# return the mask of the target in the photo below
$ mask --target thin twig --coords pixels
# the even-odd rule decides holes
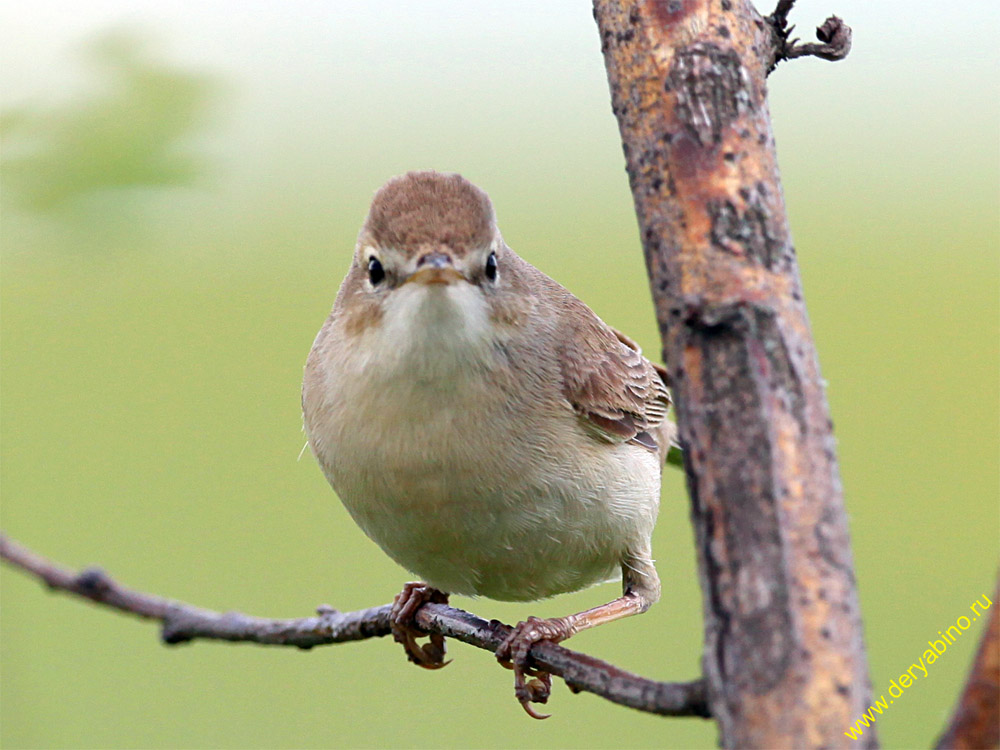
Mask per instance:
[[[794,5],[795,0],[779,0],[770,18],[774,22],[783,26],[787,26],[787,19]]]
[[[820,43],[802,43],[798,38],[791,38],[791,34],[795,27],[788,24],[788,16],[796,0],[779,0],[772,14],[766,18],[773,30],[774,44],[774,56],[769,72],[781,61],[806,56],[812,56],[831,61],[838,61],[847,57],[852,47],[852,30],[842,19],[835,15],[828,17],[824,23],[816,29],[816,36]]]
[[[108,607],[162,622],[161,639],[168,644],[207,639],[309,648],[316,646],[384,636],[390,634],[390,605],[343,613],[325,605],[318,608],[316,617],[275,620],[234,612],[220,613],[125,588],[98,568],[87,568],[78,574],[57,565],[0,534],[0,558],[46,583],[52,589],[71,593]],[[610,701],[652,714],[709,717],[703,681],[668,683],[646,679],[589,656],[568,650],[549,641],[533,645],[530,654],[538,667],[565,680],[571,690],[591,692]],[[426,633],[438,633],[494,653],[511,628],[495,620],[489,622],[465,611],[429,602],[417,611],[415,622]]]

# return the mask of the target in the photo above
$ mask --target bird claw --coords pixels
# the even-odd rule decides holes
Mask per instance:
[[[551,674],[544,672],[534,672],[535,676],[525,682],[522,675],[520,682],[515,667],[515,696],[529,716],[536,719],[547,719],[551,715],[537,713],[529,703],[547,703],[551,690]],[[526,672],[522,674],[530,674]]]
[[[550,718],[548,714],[539,714],[532,708],[531,703],[547,703],[551,690],[551,674],[540,670],[530,664],[530,650],[536,642],[547,640],[557,643],[569,637],[573,633],[563,618],[543,619],[529,616],[528,620],[518,623],[503,641],[495,654],[501,665],[514,669],[514,688],[515,696],[529,716],[536,719]]]
[[[395,641],[402,644],[409,660],[413,663],[428,669],[439,669],[449,664],[451,660],[445,661],[446,647],[444,636],[437,633],[429,634],[429,643],[421,645],[416,639],[428,635],[414,626],[413,619],[419,607],[428,602],[444,604],[448,604],[448,595],[423,583],[417,582],[406,583],[401,592],[394,598],[390,616],[391,629]]]

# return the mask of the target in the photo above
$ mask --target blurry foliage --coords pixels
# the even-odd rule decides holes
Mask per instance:
[[[83,199],[110,190],[192,185],[205,169],[197,156],[183,150],[183,141],[203,123],[220,86],[210,75],[181,70],[152,56],[149,40],[132,30],[117,30],[100,35],[84,48],[83,59],[102,79],[102,86],[81,100],[52,108],[26,106],[4,112],[0,118],[0,136],[3,140],[5,157],[1,162],[5,194],[30,211],[52,213],[73,207]]]

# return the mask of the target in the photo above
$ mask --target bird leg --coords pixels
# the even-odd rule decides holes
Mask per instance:
[[[529,715],[537,719],[543,719],[549,716],[534,711],[529,703],[546,703],[549,696],[551,684],[551,675],[532,666],[530,662],[530,649],[537,642],[547,640],[558,643],[583,630],[646,611],[655,599],[646,595],[643,591],[627,588],[623,596],[609,603],[570,616],[547,619],[531,617],[515,626],[496,651],[496,657],[500,663],[513,668],[515,680],[515,696]]]
[[[420,646],[415,639],[428,635],[414,626],[414,617],[419,607],[428,602],[448,605],[448,594],[420,582],[409,582],[394,598],[390,615],[391,628],[394,639],[403,646],[410,661],[426,669],[438,669],[447,665],[450,661],[445,661],[446,646],[444,636],[436,633],[429,635],[430,642]]]

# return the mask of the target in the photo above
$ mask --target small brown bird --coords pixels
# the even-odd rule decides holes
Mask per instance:
[[[423,602],[447,603],[449,593],[515,601],[538,600],[622,577],[623,597],[568,617],[521,621],[500,647],[496,658],[514,666],[516,696],[529,714],[540,719],[528,703],[547,700],[551,677],[530,669],[528,651],[539,640],[561,641],[584,629],[644,611],[659,598],[660,584],[651,556],[650,539],[658,511],[662,465],[674,435],[665,372],[645,359],[636,343],[608,326],[571,293],[517,255],[502,240],[488,195],[458,175],[423,171],[390,179],[376,194],[358,239],[352,265],[309,355],[302,387],[304,422],[311,448],[329,481],[358,525],[395,561],[425,581],[407,584],[394,601],[393,632],[413,662],[429,668],[444,666],[444,638],[436,635],[421,647],[412,617]]]

